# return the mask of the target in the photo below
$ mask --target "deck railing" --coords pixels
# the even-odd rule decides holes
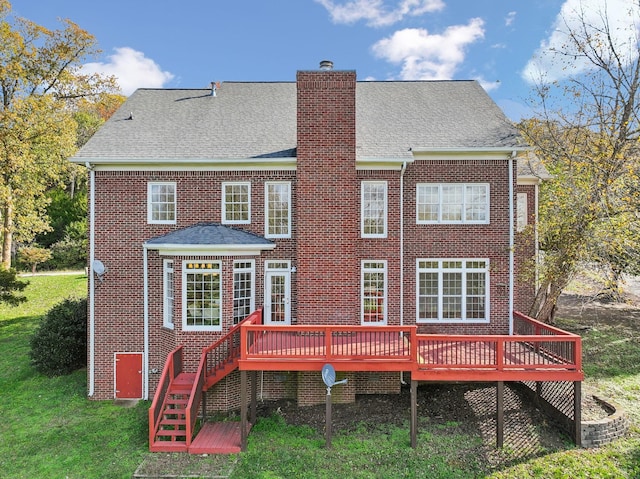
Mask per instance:
[[[315,359],[328,361],[335,360],[412,360],[411,337],[416,329],[411,327],[373,327],[361,326],[354,328],[349,326],[327,325],[309,326],[266,326],[247,322],[242,329],[242,339],[241,360],[292,360]]]
[[[471,372],[534,371],[581,372],[581,340],[579,336],[540,322],[519,313],[514,313],[514,335],[459,335],[417,334],[417,326],[368,326],[308,325],[266,326],[257,321],[246,321],[241,329],[241,360],[247,369],[285,367],[288,362],[300,361],[296,367],[312,369],[308,362],[342,362],[342,368],[355,368],[355,362],[371,362],[365,367],[380,368],[376,370],[412,370],[423,373],[446,369],[461,375],[463,371]]]
[[[240,328],[243,323],[262,317],[262,309],[255,311],[244,320],[232,327],[226,335],[219,340],[203,350],[194,382],[186,409],[186,439],[187,447],[191,444],[195,431],[198,414],[198,409],[202,403],[204,390],[222,378],[225,372],[229,372],[236,368],[240,354]]]
[[[150,445],[155,440],[155,436],[159,428],[162,415],[166,406],[165,401],[170,385],[183,370],[183,346],[179,346],[168,354],[156,391],[152,404],[149,410],[149,435]]]

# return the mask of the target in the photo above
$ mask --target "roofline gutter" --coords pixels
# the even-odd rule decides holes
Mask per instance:
[[[145,250],[157,250],[160,255],[178,255],[182,254],[231,256],[240,254],[247,255],[260,255],[262,251],[275,249],[276,243],[258,245],[250,244],[229,245],[225,244],[221,245],[213,244],[172,244],[166,243],[162,244],[144,243],[143,246]]]
[[[520,152],[534,151],[534,148],[529,146],[513,146],[509,147],[451,147],[453,148],[445,147],[414,147],[410,149],[414,153],[471,153],[475,152],[482,153],[504,153],[512,156]]]

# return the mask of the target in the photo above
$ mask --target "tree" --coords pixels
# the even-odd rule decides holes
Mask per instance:
[[[13,268],[8,270],[0,267],[0,303],[6,303],[12,306],[16,306],[26,301],[26,297],[22,295],[17,294],[24,290],[29,283],[18,279],[16,271]]]
[[[45,262],[51,259],[52,255],[51,251],[41,247],[32,245],[33,246],[24,246],[19,249],[19,253],[20,257],[23,262],[31,265],[32,270],[32,274],[36,274],[36,269],[38,264]]]
[[[17,19],[13,25],[6,21],[12,5],[7,0],[0,0],[0,211],[2,218],[2,264],[7,270],[10,266],[14,239],[27,243],[39,232],[46,231],[49,227],[43,212],[48,202],[45,192],[48,188],[64,180],[72,166],[67,160],[76,150],[76,124],[71,113],[81,99],[115,89],[115,79],[81,74],[81,61],[97,53],[94,37],[69,20],[63,20],[64,28],[60,30],[49,30],[25,19]]]
[[[522,130],[555,178],[541,186],[540,211],[540,240],[544,261],[542,266],[540,286],[531,314],[543,320],[551,322],[558,297],[584,261],[612,259],[619,271],[639,267],[638,245],[631,242],[630,232],[637,232],[640,226],[638,222],[640,171],[638,140],[640,129],[640,103],[637,98],[640,85],[640,51],[635,28],[629,28],[627,36],[622,37],[620,28],[611,25],[606,10],[599,11],[595,18],[583,9],[578,9],[571,19],[565,18],[563,33],[567,43],[555,51],[556,61],[568,70],[579,64],[582,69],[567,79],[548,83],[542,78],[535,91],[540,109],[540,118],[522,123]],[[637,25],[640,21],[640,1],[635,0],[628,10]],[[627,260],[618,262],[623,248]]]

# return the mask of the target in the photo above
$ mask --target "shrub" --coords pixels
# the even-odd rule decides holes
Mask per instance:
[[[35,274],[37,265],[44,262],[49,261],[52,257],[52,253],[47,249],[34,245],[19,247],[18,253],[21,259],[21,261],[31,266],[32,274]]]
[[[31,349],[30,353],[31,363],[38,371],[48,376],[58,376],[68,374],[86,365],[87,331],[87,299],[67,299],[52,308],[43,319],[30,341]]]

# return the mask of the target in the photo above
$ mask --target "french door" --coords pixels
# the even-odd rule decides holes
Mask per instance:
[[[265,271],[265,289],[264,320],[265,325],[291,325],[291,278],[290,265],[288,261],[267,261]]]

